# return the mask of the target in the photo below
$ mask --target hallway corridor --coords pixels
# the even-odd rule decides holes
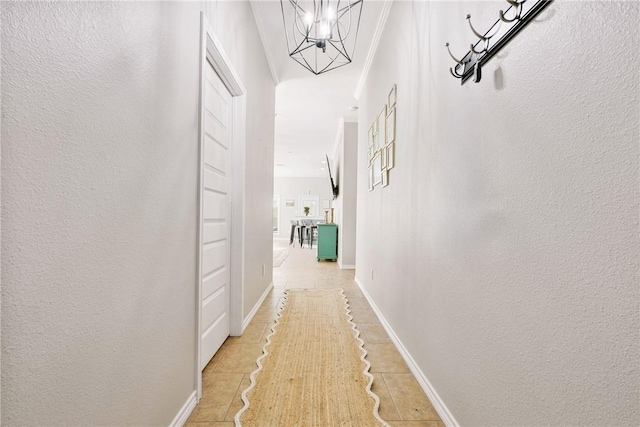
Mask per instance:
[[[0,0],[0,427],[72,426],[231,426],[287,288],[342,288],[367,351],[381,418],[394,427],[586,426],[640,427],[640,54],[640,1],[473,0],[427,1],[364,0],[353,31],[351,64],[316,75],[301,65],[287,48],[288,30],[325,29],[339,9],[302,7],[297,26],[285,25],[285,7],[312,0],[27,1]],[[291,221],[322,219],[331,212],[338,234],[338,262],[316,262],[316,249],[288,247]],[[348,357],[322,358],[305,343],[300,352],[321,361],[331,360],[331,397],[353,394],[336,390],[344,372],[334,368]],[[274,269],[274,248],[289,251]],[[324,56],[325,40],[307,50]]]
[[[187,423],[188,427],[204,426],[231,427],[235,415],[242,407],[241,393],[250,385],[250,373],[256,369],[256,360],[261,354],[286,288],[342,288],[349,301],[352,316],[364,342],[374,379],[372,391],[380,397],[379,415],[393,427],[444,427],[439,417],[400,355],[397,351],[358,287],[354,281],[354,270],[341,270],[334,262],[316,262],[316,248],[288,248],[289,254],[280,267],[273,268],[274,287],[255,316],[242,337],[229,337],[203,372],[203,396]],[[284,248],[288,242],[274,242],[274,249]]]

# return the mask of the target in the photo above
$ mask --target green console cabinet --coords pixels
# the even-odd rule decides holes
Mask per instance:
[[[318,224],[318,235],[317,256],[317,260],[328,260],[337,261],[337,224]]]

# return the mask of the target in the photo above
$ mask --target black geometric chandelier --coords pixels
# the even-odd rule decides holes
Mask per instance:
[[[288,50],[290,57],[316,75],[332,70],[351,63],[356,42],[362,9],[363,0],[281,0],[281,6]]]

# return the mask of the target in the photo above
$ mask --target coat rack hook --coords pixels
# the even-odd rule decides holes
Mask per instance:
[[[507,0],[512,6],[514,9],[514,17],[512,18],[506,18],[504,10],[500,10],[499,13],[500,20],[503,22],[510,23],[520,19],[521,18],[522,6],[522,2],[518,2],[511,0]]]
[[[479,83],[481,80],[482,74],[481,70],[481,66],[479,62],[475,62],[477,63],[474,66],[474,72],[473,74],[475,83]]]
[[[489,43],[488,44],[488,39],[482,42],[484,43],[484,48],[478,51],[475,48],[475,47],[473,43],[470,45],[470,49],[474,54],[479,55],[483,54],[483,53],[487,52]]]
[[[492,28],[491,34],[482,35],[474,28],[471,22],[471,15],[467,14],[466,18],[473,33],[479,38],[484,41],[487,41],[497,33],[500,27],[501,21],[498,21]]]
[[[449,46],[451,46],[450,45],[447,41],[445,45],[447,49],[449,54],[454,61],[460,65],[464,64],[462,63],[464,62],[460,60],[455,57],[452,53]]]
[[[462,79],[463,75],[458,74],[454,69],[450,67],[449,70],[452,76],[459,79]]]

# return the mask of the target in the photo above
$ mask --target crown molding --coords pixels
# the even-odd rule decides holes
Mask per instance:
[[[263,23],[261,19],[259,19],[260,14],[258,9],[260,1],[256,0],[250,0],[249,2],[251,7],[256,25],[263,47],[263,48],[275,87],[279,84],[280,80],[276,70],[275,64],[275,60],[273,52],[271,46],[268,42],[266,38],[266,31],[264,27]]]
[[[393,0],[384,0],[380,16],[374,33],[367,57],[354,94],[355,100],[359,99],[367,79],[371,66],[379,45],[380,40],[386,24]]]

